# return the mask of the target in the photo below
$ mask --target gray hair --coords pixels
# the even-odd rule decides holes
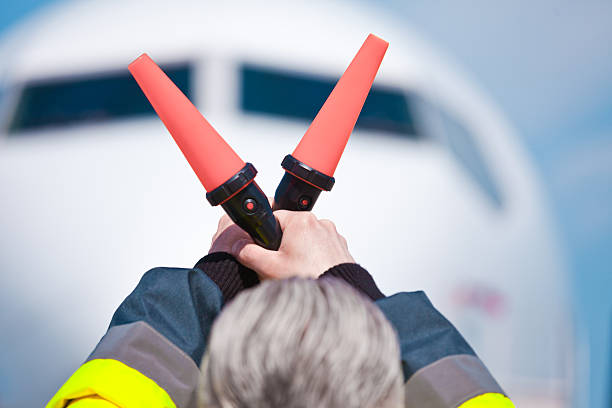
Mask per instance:
[[[198,392],[200,407],[213,408],[300,408],[304,407],[339,408],[403,407],[402,376],[397,335],[378,307],[343,281],[332,279],[313,280],[293,278],[287,280],[265,281],[253,289],[245,291],[227,305],[214,324],[202,365],[202,375]]]

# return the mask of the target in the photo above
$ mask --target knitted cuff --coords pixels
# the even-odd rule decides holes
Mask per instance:
[[[334,277],[342,279],[359,291],[367,296],[374,301],[386,297],[378,288],[371,275],[363,268],[360,265],[352,263],[342,263],[331,268],[321,275],[320,278]]]
[[[234,257],[228,253],[222,252],[217,252],[204,256],[194,267],[203,271],[220,289],[223,295],[224,301],[226,304],[242,290],[255,286],[259,283],[259,279],[256,273],[252,270],[238,263]]]

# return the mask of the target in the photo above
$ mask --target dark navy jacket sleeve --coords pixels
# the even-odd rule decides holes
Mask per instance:
[[[147,272],[134,290],[123,302],[116,311],[111,321],[109,330],[114,327],[141,321],[146,323],[184,352],[198,365],[201,360],[212,324],[221,309],[223,302],[222,294],[219,288],[205,273],[198,269],[156,268]]]
[[[436,310],[423,291],[400,293],[377,301],[376,303],[397,331],[399,336],[402,358],[402,366],[405,379],[409,378],[418,370],[446,356],[460,354],[475,355],[473,350],[450,322],[440,313]]]
[[[255,273],[241,266],[229,254],[211,254],[201,259],[193,269],[173,268],[156,268],[146,272],[134,290],[120,305],[113,316],[107,332],[87,360],[108,359],[118,361],[136,370],[152,380],[167,392],[178,407],[194,407],[196,399],[194,394],[199,376],[199,367],[213,323],[225,303],[243,289],[252,286],[257,282]]]
[[[399,338],[402,365],[405,382],[405,393],[406,407],[455,408],[475,397],[487,394],[503,394],[502,390],[490,373],[455,327],[436,309],[422,291],[398,294],[377,300],[376,303],[396,330]]]

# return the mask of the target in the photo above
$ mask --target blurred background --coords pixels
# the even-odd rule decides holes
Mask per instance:
[[[519,406],[612,408],[612,26],[610,1],[496,1],[448,2],[405,1],[263,2],[257,6],[239,2],[220,6],[210,2],[3,0],[0,23],[0,408],[42,406],[86,357],[105,330],[115,307],[128,294],[146,269],[161,264],[190,267],[206,250],[220,212],[203,201],[203,191],[127,74],[126,65],[143,51],[149,52],[239,152],[260,170],[261,184],[270,196],[281,176],[279,162],[291,150],[369,31],[380,35],[392,44],[336,176],[337,186],[316,205],[321,214],[337,222],[357,259],[372,271],[386,293],[425,288],[436,305],[456,323]],[[383,215],[364,226],[355,224],[356,210],[343,208],[362,184],[377,182],[385,171],[404,175],[406,186],[382,202],[364,197],[363,212]],[[407,276],[381,272],[401,263],[412,271]],[[380,244],[381,230],[398,243]],[[380,261],[371,252],[388,252],[389,261]]]

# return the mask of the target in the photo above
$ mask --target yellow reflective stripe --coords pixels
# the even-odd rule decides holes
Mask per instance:
[[[110,359],[94,359],[82,365],[68,380],[48,403],[45,408],[64,408],[73,400],[86,397],[97,396],[122,408],[177,408],[165,390],[158,386],[155,382],[138,371],[116,360]]]
[[[460,405],[458,408],[515,408],[515,407],[511,400],[502,394],[496,393],[485,393],[469,400]]]
[[[74,400],[67,406],[70,408],[118,408],[118,406],[98,396],[88,396],[90,397],[85,397]]]

